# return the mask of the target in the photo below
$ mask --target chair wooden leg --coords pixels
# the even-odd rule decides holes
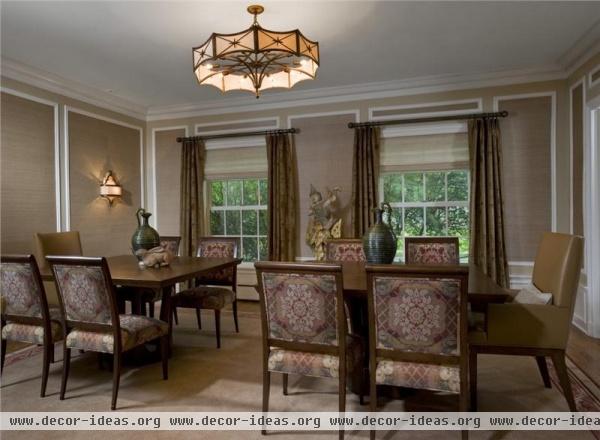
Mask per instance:
[[[342,418],[345,411],[346,403],[346,368],[340,368],[339,373],[340,371],[339,384],[339,411],[342,415],[341,414]],[[345,430],[343,425],[339,431],[339,439],[342,440],[344,437]]]
[[[236,333],[239,333],[239,326],[237,308],[237,299],[235,299],[232,304],[233,315],[234,319],[235,329]]]
[[[288,375],[287,373],[283,373],[283,395],[287,396],[288,394]]]
[[[150,301],[148,302],[149,316],[152,318],[156,317],[155,316],[155,306],[154,302]]]
[[[66,347],[66,343],[63,343],[63,365],[61,383],[60,400],[64,400],[65,396],[66,388],[69,372],[70,367],[71,349]]]
[[[468,368],[462,368],[469,366],[466,363],[462,365],[461,364],[460,379],[459,410],[459,412],[469,412],[469,373]],[[462,440],[467,440],[469,432],[468,430],[461,430],[461,436]]]
[[[45,397],[47,383],[49,371],[49,367],[51,358],[51,350],[53,350],[53,344],[51,343],[44,344],[43,361],[42,380],[40,397]]]
[[[179,325],[177,311],[177,307],[173,306],[172,311],[173,317],[176,325]]]
[[[201,309],[198,307],[196,307],[196,315],[198,327],[201,331],[202,328],[201,321]]]
[[[220,326],[220,310],[216,309],[218,310],[215,310],[215,324],[217,343],[217,348],[220,348],[221,346]]]
[[[0,338],[0,342],[1,346],[0,348],[1,354],[0,374],[3,370],[5,360],[7,345],[7,341],[3,339]]]
[[[568,372],[565,360],[565,352],[562,350],[558,351],[552,353],[552,359],[562,390],[571,412],[576,412],[577,410],[570,382],[568,375]]]
[[[116,410],[116,405],[118,394],[121,370],[121,353],[113,353],[113,385],[111,406],[111,410]]]
[[[469,371],[469,378],[470,400],[470,407],[471,411],[477,411],[477,350],[473,347],[469,347],[469,361],[468,365]]]
[[[551,382],[548,370],[545,356],[537,356],[535,357],[545,388],[551,388]]]
[[[164,380],[168,380],[168,357],[169,339],[168,335],[166,335],[162,337],[161,336],[160,341],[161,358],[162,364],[162,372]]]
[[[370,371],[370,412],[377,412],[377,389],[375,371]],[[370,434],[370,439],[373,440],[375,439],[376,431],[371,429]]]
[[[262,410],[264,414],[268,412],[269,403],[270,381],[270,372],[265,368],[263,372],[263,397]],[[263,428],[261,431],[262,435],[266,435],[266,429]]]

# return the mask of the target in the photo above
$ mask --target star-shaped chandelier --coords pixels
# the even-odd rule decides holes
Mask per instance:
[[[247,7],[248,12],[255,16],[251,27],[241,32],[233,34],[221,34],[215,33],[201,46],[193,48],[193,60],[194,72],[199,83],[214,86],[224,92],[231,90],[246,90],[254,92],[258,98],[261,90],[272,88],[291,88],[298,82],[308,79],[314,79],[319,65],[319,50],[318,43],[307,39],[298,29],[287,32],[277,32],[262,28],[257,21],[257,16],[263,12],[264,8],[258,4]]]

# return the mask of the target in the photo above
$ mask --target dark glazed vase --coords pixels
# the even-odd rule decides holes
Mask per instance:
[[[374,208],[375,216],[375,222],[363,237],[363,245],[366,258],[368,263],[375,264],[388,264],[392,263],[396,254],[397,246],[396,237],[389,226],[383,222],[383,214],[385,210],[391,211],[390,205],[386,203],[382,203],[381,208]]]
[[[136,213],[137,223],[138,221],[138,227],[134,233],[131,240],[132,250],[134,254],[140,249],[151,249],[160,245],[160,240],[158,232],[149,225],[148,220],[152,214],[146,211],[141,207]],[[143,217],[143,224],[141,218],[141,217]]]

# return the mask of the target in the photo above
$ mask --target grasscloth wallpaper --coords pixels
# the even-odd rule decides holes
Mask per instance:
[[[130,239],[137,225],[135,214],[141,203],[140,131],[76,113],[69,112],[69,148],[70,152],[69,169],[71,224],[71,229],[80,231],[84,254],[109,256],[130,253]],[[108,170],[112,170],[123,189],[123,197],[110,207],[107,201],[99,197],[99,183]]]
[[[180,235],[180,183],[181,161],[181,144],[176,141],[177,137],[185,136],[185,130],[181,129],[171,130],[157,131],[155,141],[155,155],[157,166],[156,172],[157,208],[155,214],[159,233],[168,236],[176,236]]]
[[[543,232],[551,230],[552,226],[551,173],[551,133],[552,99],[548,97],[500,100],[499,110],[508,110],[510,117],[500,120],[503,163],[503,192],[505,204],[505,221],[507,254],[509,261],[533,261]]]
[[[56,232],[55,172],[54,127],[54,110],[52,106],[36,102],[5,93],[0,93],[1,119],[1,151],[0,155],[1,169],[1,253],[26,253],[31,251],[32,238],[33,232]]]

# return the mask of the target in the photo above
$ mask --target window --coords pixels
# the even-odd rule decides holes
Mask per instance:
[[[267,258],[267,206],[268,200],[267,179],[259,178],[250,178],[248,179],[237,179],[215,180],[209,181],[210,201],[210,231],[211,235],[219,236],[236,237],[240,238],[241,248],[241,254],[244,261],[250,262]]]
[[[395,260],[404,261],[404,236],[458,236],[461,262],[468,261],[469,239],[469,175],[467,170],[452,170],[448,171],[407,172],[384,174],[381,179],[383,201],[388,202],[392,208],[391,225],[398,238],[398,248]]]

